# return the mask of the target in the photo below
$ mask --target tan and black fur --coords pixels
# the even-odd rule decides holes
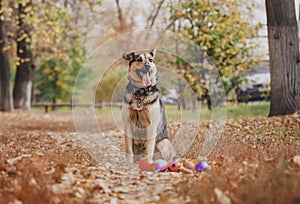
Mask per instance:
[[[154,154],[155,148],[160,152],[162,158],[169,161],[174,158],[174,150],[169,140],[167,129],[167,124],[164,106],[159,98],[159,90],[157,87],[157,76],[156,78],[157,69],[154,60],[155,54],[155,50],[153,50],[149,53],[138,53],[133,52],[122,55],[124,59],[129,61],[128,78],[129,82],[126,87],[122,112],[122,118],[124,122],[125,144],[126,160],[131,163],[143,156],[147,156],[151,160]]]

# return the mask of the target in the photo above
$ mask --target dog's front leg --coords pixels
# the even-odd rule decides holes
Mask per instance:
[[[149,160],[152,160],[153,158],[154,151],[155,147],[156,135],[156,129],[152,126],[151,126],[146,129],[147,138],[146,145],[146,155]]]
[[[131,164],[134,163],[133,156],[133,142],[132,127],[128,126],[130,127],[125,127],[125,149],[126,157],[126,161]]]

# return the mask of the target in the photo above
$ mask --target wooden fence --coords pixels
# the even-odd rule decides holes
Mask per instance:
[[[64,107],[68,107],[71,109],[75,107],[85,107],[87,108],[92,107],[99,108],[112,107],[116,107],[121,108],[122,106],[122,102],[105,102],[93,104],[79,104],[73,103],[75,104],[69,103],[54,103],[38,102],[34,102],[30,105],[33,107],[44,107],[45,113],[47,113],[49,112],[49,108],[51,108],[51,110],[55,110],[57,108]]]

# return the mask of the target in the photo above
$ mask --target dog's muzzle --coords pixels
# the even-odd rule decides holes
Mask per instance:
[[[138,69],[135,71],[137,75],[141,80],[143,79],[143,75],[147,74],[150,75],[152,71],[151,66],[146,64],[140,69]]]
[[[144,67],[142,69],[143,72],[151,72],[151,65],[147,63],[145,63]]]

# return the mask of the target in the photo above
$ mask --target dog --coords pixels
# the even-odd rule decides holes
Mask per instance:
[[[129,62],[129,65],[127,77],[129,82],[126,87],[122,109],[122,119],[124,123],[124,133],[126,160],[129,163],[133,163],[142,157],[146,157],[150,160],[152,160],[156,148],[164,160],[170,161],[175,155],[173,147],[169,139],[167,128],[167,123],[165,109],[159,97],[159,93],[157,75],[157,69],[154,58],[155,58],[156,48],[148,53],[138,53],[132,52],[123,54],[123,58]]]

